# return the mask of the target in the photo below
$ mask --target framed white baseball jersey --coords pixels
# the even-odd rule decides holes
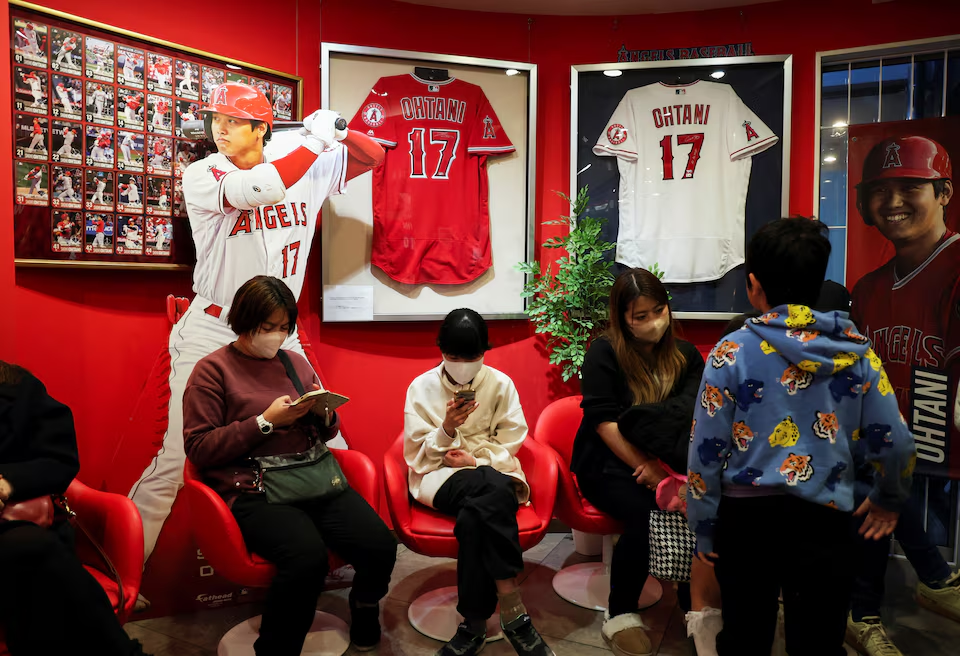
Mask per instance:
[[[193,292],[223,307],[229,306],[237,289],[255,275],[265,274],[283,279],[297,299],[302,289],[308,256],[316,229],[316,218],[327,196],[341,193],[346,189],[347,148],[340,143],[319,156],[303,177],[286,190],[285,198],[280,203],[258,207],[253,210],[239,210],[225,205],[222,180],[238,169],[226,156],[216,153],[190,165],[183,175],[184,197],[196,247]],[[287,155],[302,144],[304,138],[296,132],[277,132],[264,149],[265,161],[273,161]]]
[[[699,80],[689,84],[669,85],[658,82],[626,92],[593,149],[595,155],[617,157],[619,173],[619,229],[615,260],[628,266],[649,268],[656,262],[665,273],[663,282],[686,283],[717,280],[744,261],[744,214],[753,156],[773,146],[779,139],[737,95],[730,85]]]

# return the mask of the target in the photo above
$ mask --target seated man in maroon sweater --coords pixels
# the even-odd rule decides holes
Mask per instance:
[[[298,453],[308,450],[318,438],[325,441],[337,435],[337,415],[321,418],[311,413],[315,399],[289,406],[298,393],[277,351],[296,325],[297,311],[295,297],[283,281],[269,276],[257,276],[240,287],[231,305],[227,323],[240,338],[199,360],[187,384],[183,401],[185,453],[205,479],[230,505],[248,548],[278,567],[269,591],[255,648],[257,655],[298,656],[313,620],[318,596],[322,592],[328,568],[327,546],[346,559],[357,571],[349,599],[352,617],[350,633],[354,648],[364,651],[375,648],[380,642],[379,602],[386,595],[396,556],[396,542],[379,516],[352,487],[332,498],[312,499],[290,503],[269,503],[257,482],[257,464],[250,457]],[[286,352],[298,376],[318,390],[318,378],[309,363],[295,352]]]

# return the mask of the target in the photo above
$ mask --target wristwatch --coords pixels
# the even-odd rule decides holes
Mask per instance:
[[[270,422],[265,419],[263,414],[261,414],[256,417],[256,421],[260,431],[263,435],[268,435],[272,433],[274,429],[274,425]]]

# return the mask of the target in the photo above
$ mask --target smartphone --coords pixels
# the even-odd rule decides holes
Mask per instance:
[[[455,398],[457,401],[462,403],[464,401],[468,402],[472,402],[475,400],[476,394],[475,390],[460,390],[455,393]]]

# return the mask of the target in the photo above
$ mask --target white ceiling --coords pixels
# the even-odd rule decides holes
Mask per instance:
[[[407,3],[464,10],[541,15],[622,15],[692,11],[758,4],[778,0],[400,0]]]

